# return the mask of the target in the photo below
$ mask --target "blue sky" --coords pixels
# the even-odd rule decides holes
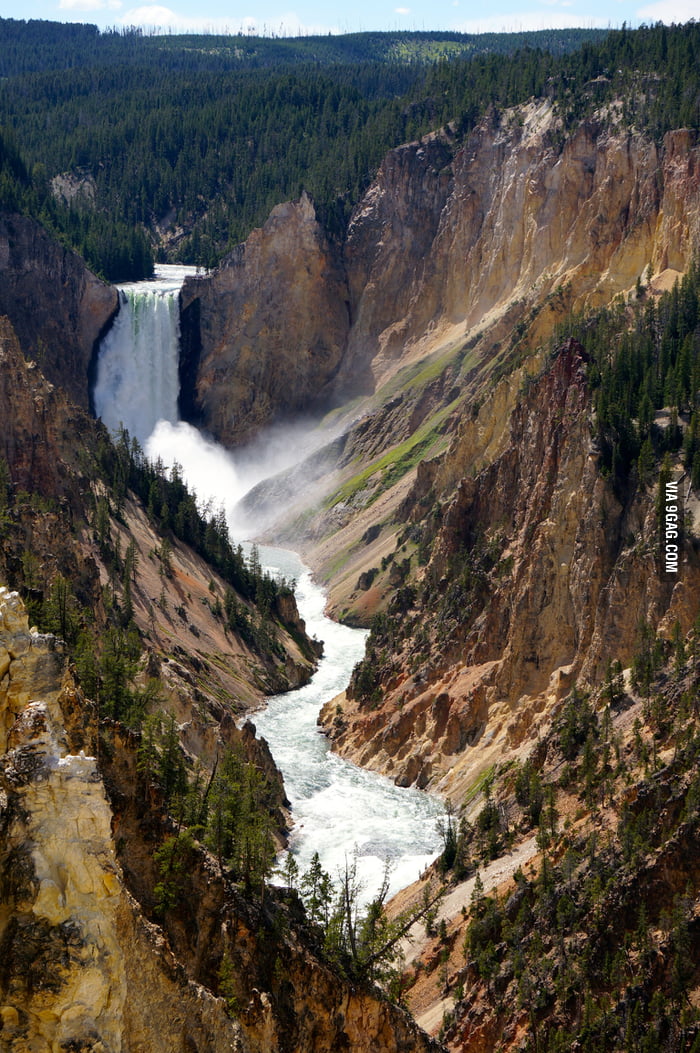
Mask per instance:
[[[348,4],[327,0],[154,0],[26,0],[21,5],[15,0],[0,0],[0,15],[5,17],[94,23],[102,27],[138,25],[168,31],[260,32],[291,35],[310,32],[348,32],[361,30],[432,29],[451,29],[470,32],[529,30],[547,28],[620,26],[624,22],[631,26],[660,21],[668,23],[700,19],[700,0],[493,0],[487,5],[477,0],[356,0]]]

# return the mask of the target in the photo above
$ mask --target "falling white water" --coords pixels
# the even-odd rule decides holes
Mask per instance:
[[[303,873],[316,850],[323,866],[335,880],[347,859],[356,859],[365,900],[377,891],[387,859],[391,865],[391,892],[414,880],[441,847],[436,823],[444,808],[439,800],[417,790],[399,788],[388,779],[352,765],[331,752],[316,723],[320,707],[343,690],[357,661],[363,656],[366,633],[331,621],[324,614],[325,596],[294,553],[261,546],[261,561],[274,573],[297,580],[297,602],[310,634],[324,641],[324,655],[311,682],[300,689],[274,697],[265,710],[253,716],[259,732],[267,739],[276,762],[282,771],[295,822],[291,846]],[[212,502],[215,508],[224,507],[232,532],[235,528],[235,506],[247,490],[249,474],[238,472],[232,456],[186,423],[177,421],[177,331],[172,328],[169,347],[166,337],[147,339],[138,352],[125,332],[104,342],[100,355],[94,399],[96,408],[109,407],[106,423],[115,428],[121,421],[143,444],[148,456],[170,466],[177,462],[187,483],[202,503]],[[146,313],[159,314],[162,305],[151,282],[131,287],[141,320],[136,339],[152,328]],[[149,408],[141,419],[133,408],[136,396]],[[168,410],[161,394],[176,388]],[[172,304],[178,306],[170,281]],[[103,371],[103,360],[109,356],[110,364]]]
[[[156,280],[119,286],[120,305],[119,312],[101,347],[93,396],[95,412],[113,433],[122,426],[142,444],[149,438],[159,420],[178,421],[179,367],[179,316],[178,293],[186,274],[194,272],[194,268],[163,266],[156,269]]]

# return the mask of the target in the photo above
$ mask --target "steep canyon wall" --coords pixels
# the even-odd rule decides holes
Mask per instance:
[[[26,217],[3,214],[0,218],[0,315],[8,316],[17,334],[23,353],[38,364],[49,381],[67,391],[76,404],[87,409],[89,400],[88,381],[90,366],[97,342],[118,309],[118,297],[116,289],[99,280],[90,272],[77,254],[61,246],[36,222]]]
[[[572,340],[534,381],[521,372],[501,382],[473,420],[465,420],[447,453],[422,467],[396,518],[410,526],[399,536],[395,560],[401,559],[401,540],[413,533],[430,554],[424,571],[415,568],[412,589],[398,588],[348,693],[324,707],[321,722],[342,754],[361,764],[385,772],[401,783],[437,787],[458,795],[490,766],[509,757],[527,755],[574,684],[602,684],[610,661],[630,665],[642,620],[668,637],[676,619],[685,632],[696,618],[700,568],[695,543],[688,539],[679,580],[666,579],[658,573],[658,524],[655,486],[641,487],[632,498],[617,496],[610,480],[600,475],[583,349]],[[506,430],[494,450],[493,415],[498,412]]]
[[[312,202],[304,195],[299,202],[276,206],[263,228],[254,231],[244,245],[238,247],[211,278],[189,278],[182,289],[183,373],[184,386],[183,414],[200,422],[226,445],[242,445],[273,420],[316,410],[338,368],[346,342],[349,325],[348,298],[342,266],[316,218]]]
[[[587,120],[565,136],[549,101],[542,101],[486,118],[460,143],[448,129],[390,152],[352,218],[342,246],[325,240],[308,199],[275,209],[266,225],[233,253],[217,273],[187,283],[183,292],[186,330],[189,311],[197,347],[192,411],[224,444],[240,445],[271,420],[371,391],[407,361],[495,327],[507,312],[509,326],[565,289],[567,308],[601,304],[632,288],[645,272],[684,271],[700,233],[699,152],[692,132],[669,132],[661,146],[608,120]],[[492,342],[484,341],[482,354],[493,355]]]
[[[583,350],[569,346],[551,363],[541,354],[520,370],[507,361],[515,332],[529,332],[528,351],[546,339],[569,311],[606,304],[652,278],[654,288],[667,287],[689,265],[700,237],[700,152],[693,133],[678,129],[660,143],[617,125],[613,115],[586,120],[566,135],[550,102],[542,101],[486,118],[460,143],[449,129],[390,152],[352,218],[343,246],[334,247],[334,282],[323,293],[349,303],[349,329],[337,328],[333,377],[308,375],[331,402],[374,393],[359,423],[352,424],[329,492],[353,471],[356,479],[307,525],[307,552],[312,561],[320,539],[326,573],[352,557],[354,592],[335,603],[338,611],[375,593],[393,621],[368,658],[376,692],[357,690],[327,706],[323,723],[342,752],[399,780],[457,791],[505,752],[527,753],[539,726],[577,679],[599,684],[611,659],[630,664],[641,619],[668,633],[675,619],[686,629],[694,617],[697,565],[691,546],[686,574],[675,590],[659,581],[654,558],[655,515],[652,491],[621,498],[600,474]],[[446,450],[440,457],[412,469],[395,487],[361,468],[409,437],[445,404],[454,407],[438,427]],[[198,384],[226,383],[229,414],[223,441],[236,444],[238,425],[247,435],[251,418],[237,396],[236,373],[225,373],[226,353],[206,341],[204,327]],[[408,367],[426,357],[435,362],[460,348],[470,370],[444,366],[446,383],[401,388]],[[187,287],[188,302],[216,296],[220,313],[228,296],[224,271]],[[422,537],[424,571],[413,560],[407,578],[399,565],[412,537]],[[303,362],[304,335],[290,325],[284,343],[296,364]],[[471,565],[483,546],[496,553],[495,565]],[[256,354],[279,364],[261,333]],[[379,591],[361,583],[364,570],[378,577]],[[485,378],[496,368],[506,376],[500,383]],[[286,411],[269,403],[271,416]]]

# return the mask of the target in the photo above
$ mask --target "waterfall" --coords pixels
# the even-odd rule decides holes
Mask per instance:
[[[325,595],[293,553],[262,547],[259,554],[270,571],[298,579],[297,603],[309,631],[325,641],[325,651],[316,674],[305,687],[272,699],[267,709],[253,718],[268,741],[272,754],[284,777],[296,824],[291,845],[303,871],[316,850],[323,866],[335,879],[347,856],[356,855],[358,876],[363,884],[362,900],[369,898],[380,884],[385,859],[393,865],[391,892],[411,882],[440,849],[436,820],[444,809],[439,799],[413,789],[402,789],[382,776],[357,768],[331,752],[326,738],[317,729],[316,718],[321,706],[347,685],[352,669],[363,653],[365,632],[334,623],[324,615]],[[123,302],[116,323],[101,347],[93,399],[97,412],[112,430],[122,424],[142,443],[149,458],[160,459],[167,468],[177,463],[188,486],[197,492],[198,500],[224,506],[233,537],[235,533],[234,507],[249,487],[230,454],[177,417],[179,339],[177,294],[184,276],[185,268],[161,268],[158,282],[121,287]]]
[[[174,422],[178,420],[179,366],[179,290],[185,275],[192,268],[162,267],[157,269],[156,281],[121,286],[119,290],[120,303],[118,315],[100,350],[93,396],[95,412],[111,431],[117,431],[122,424],[143,446],[160,420]]]

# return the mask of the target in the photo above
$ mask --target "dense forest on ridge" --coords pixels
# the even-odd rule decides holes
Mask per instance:
[[[308,191],[329,233],[341,236],[351,212],[388,149],[451,122],[458,138],[470,130],[489,106],[504,107],[544,94],[556,99],[565,127],[615,97],[625,97],[624,121],[657,137],[673,126],[697,127],[700,120],[698,65],[700,26],[611,31],[578,31],[468,37],[457,34],[370,34],[293,40],[231,37],[145,37],[136,32],[97,34],[94,28],[4,20],[0,52],[0,124],[24,160],[34,192],[30,210],[62,232],[97,271],[114,280],[148,275],[152,263],[142,230],[163,257],[210,266],[265,219],[273,205]],[[68,171],[84,191],[67,204],[54,204],[49,181]],[[13,195],[5,175],[2,200],[12,208],[26,191]]]
[[[567,53],[584,42],[604,38],[606,31],[581,29],[545,30],[531,32],[467,34],[447,31],[397,32],[364,32],[336,35],[276,37],[273,26],[260,37],[250,34],[148,34],[136,27],[100,32],[95,25],[0,19],[0,67],[3,76],[87,66],[128,65],[150,68],[155,63],[171,72],[194,71],[224,72],[233,69],[272,68],[287,65],[307,64],[326,65],[386,62],[420,63],[437,59],[492,53],[507,55],[522,47],[537,47],[557,55]]]

